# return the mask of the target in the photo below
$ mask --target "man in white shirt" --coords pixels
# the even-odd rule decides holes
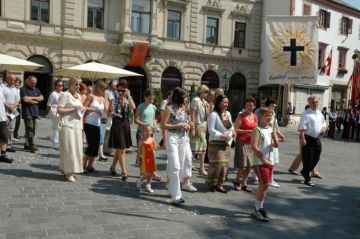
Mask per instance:
[[[5,98],[3,92],[3,87],[2,82],[1,80],[0,87],[0,147],[1,151],[0,162],[11,163],[14,161],[6,155],[6,147],[8,139],[8,134],[7,130],[8,120],[5,110]]]
[[[300,173],[305,179],[304,183],[309,186],[316,186],[312,183],[310,173],[315,167],[319,161],[322,148],[320,137],[325,133],[326,127],[326,123],[323,115],[320,110],[317,110],[318,104],[318,99],[314,96],[309,96],[308,99],[309,108],[302,113],[300,120],[299,128],[300,136],[300,141],[302,148],[302,158],[303,168]]]
[[[6,77],[6,81],[3,85],[3,92],[5,100],[5,107],[7,116],[9,121],[8,124],[8,138],[7,151],[10,152],[16,152],[15,148],[12,147],[13,139],[13,133],[15,128],[16,118],[19,114],[18,110],[17,109],[20,103],[20,93],[19,89],[15,87],[15,83],[16,77],[11,74]]]

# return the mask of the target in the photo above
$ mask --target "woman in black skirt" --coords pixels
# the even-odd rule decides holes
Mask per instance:
[[[112,122],[112,126],[110,130],[109,144],[109,148],[113,148],[116,149],[110,169],[110,173],[113,177],[117,175],[115,168],[118,161],[120,162],[120,166],[122,171],[122,180],[125,181],[127,180],[127,174],[125,160],[125,150],[131,146],[130,127],[129,118],[129,113],[130,109],[134,110],[136,107],[134,102],[131,96],[129,89],[127,89],[127,83],[125,80],[121,80],[117,85],[118,95],[109,104],[114,106],[109,108],[111,117],[113,117]]]

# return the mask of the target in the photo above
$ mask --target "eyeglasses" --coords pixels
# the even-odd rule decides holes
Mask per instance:
[[[80,83],[76,83],[75,86],[80,86]]]
[[[62,85],[56,85],[59,86],[64,86]]]
[[[119,89],[118,92],[124,93],[126,91],[123,89]]]
[[[320,102],[316,101],[312,101],[311,103],[319,104],[318,103]]]

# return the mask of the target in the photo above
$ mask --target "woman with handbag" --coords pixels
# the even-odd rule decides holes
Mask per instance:
[[[60,170],[64,173],[67,180],[71,182],[75,182],[74,173],[83,173],[83,165],[82,161],[83,155],[83,141],[82,136],[83,124],[82,119],[85,112],[80,96],[78,92],[81,83],[81,79],[75,78],[71,78],[69,81],[69,90],[60,95],[57,113],[60,115],[59,120],[59,138],[60,160]]]

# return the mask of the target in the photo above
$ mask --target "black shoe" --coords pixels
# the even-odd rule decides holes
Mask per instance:
[[[108,159],[104,157],[99,157],[99,161],[106,162],[108,161]]]
[[[24,150],[30,151],[31,150],[30,146],[24,146]]]
[[[210,188],[209,186],[209,191],[214,192],[216,192],[216,186],[211,186]]]
[[[12,147],[10,147],[5,149],[7,150],[5,151],[10,152],[16,152],[16,149]]]
[[[1,162],[10,163],[10,164],[13,163],[13,159],[10,158],[6,155],[2,155],[1,157],[0,155],[0,160]]]
[[[309,186],[313,187],[316,185],[311,181],[305,181],[304,184]]]
[[[265,210],[262,208],[260,209],[259,210],[259,211],[262,215],[264,218],[269,219],[269,217]]]
[[[185,200],[183,198],[179,198],[181,199],[173,200],[172,199],[171,203],[176,206],[180,205],[181,204],[185,203]]]

